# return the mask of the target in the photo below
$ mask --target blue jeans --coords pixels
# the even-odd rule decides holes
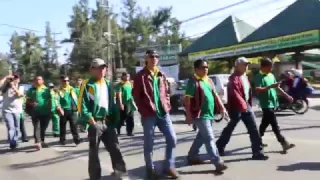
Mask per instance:
[[[192,159],[197,157],[199,154],[200,149],[203,144],[204,144],[211,161],[214,165],[218,164],[223,162],[223,160],[221,159],[215,143],[215,139],[212,127],[212,120],[204,119],[195,119],[195,123],[198,129],[198,132],[196,137],[189,151],[188,155],[188,159]]]
[[[175,160],[174,149],[176,146],[176,136],[169,114],[166,114],[166,115],[162,117],[154,116],[142,119],[143,130],[144,136],[144,155],[146,166],[147,169],[151,169],[155,167],[154,166],[152,159],[152,155],[154,142],[154,132],[156,125],[165,137],[166,143],[167,144],[165,153],[164,170],[173,169],[175,168]]]
[[[263,154],[262,141],[256,125],[255,118],[254,114],[250,108],[247,112],[229,112],[230,117],[230,121],[227,125],[223,130],[220,137],[216,143],[217,146],[219,150],[224,150],[226,145],[228,144],[231,138],[231,136],[236,126],[241,119],[245,125],[248,132],[250,138],[252,151],[253,155],[256,155]]]
[[[3,114],[7,128],[8,134],[8,138],[9,144],[13,146],[17,144],[19,132],[20,114],[21,113],[13,113],[3,112]]]

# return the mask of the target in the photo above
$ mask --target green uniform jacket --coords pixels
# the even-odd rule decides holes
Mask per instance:
[[[26,94],[26,97],[27,101],[34,102],[38,103],[37,104],[34,108],[33,111],[37,112],[38,114],[47,115],[51,115],[49,114],[56,112],[54,99],[51,94],[50,89],[45,86],[40,86],[42,87],[33,87],[28,90]]]
[[[60,88],[59,93],[59,101],[61,108],[68,110],[73,110],[71,111],[77,112],[78,96],[76,93],[75,88],[72,87],[72,86],[68,86],[65,88]],[[70,102],[71,100],[71,104],[69,104]]]
[[[94,79],[88,79],[83,82],[81,86],[80,91],[78,103],[78,110],[80,117],[78,121],[78,123],[82,125],[82,126],[86,126],[88,124],[88,120],[91,118],[95,118],[99,107],[98,105],[99,99],[96,89],[97,87],[95,82]],[[119,109],[116,104],[114,93],[114,90],[109,80],[105,79],[105,83],[106,83],[109,96],[109,106],[108,111],[106,114],[106,119],[107,117],[109,121],[107,124],[108,127],[115,127],[115,126],[119,121],[120,116]],[[93,100],[89,97],[93,95]],[[89,90],[93,91],[94,92],[89,92]]]
[[[58,93],[57,93],[52,90],[51,91],[51,97],[52,97],[54,102],[52,106],[54,107],[52,108],[56,111],[53,112],[54,116],[56,114],[58,114],[57,109],[59,106],[60,108],[60,102],[59,101],[60,99]]]

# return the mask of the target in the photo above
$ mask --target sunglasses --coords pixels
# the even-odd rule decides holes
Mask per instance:
[[[197,69],[208,69],[208,66],[202,66]]]
[[[149,55],[149,58],[159,58],[159,55]]]
[[[68,82],[70,80],[63,80],[63,82]]]

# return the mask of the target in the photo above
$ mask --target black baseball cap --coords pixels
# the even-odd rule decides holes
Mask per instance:
[[[150,49],[146,51],[146,55],[151,56],[159,56],[156,50]]]
[[[272,66],[273,65],[273,61],[269,58],[265,57],[261,59],[260,62],[260,66],[263,67],[268,66]]]

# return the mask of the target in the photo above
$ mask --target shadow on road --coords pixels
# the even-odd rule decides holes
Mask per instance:
[[[79,150],[59,152],[59,156],[54,158],[45,159],[40,161],[18,164],[13,164],[9,166],[9,168],[16,169],[32,168],[41,166],[45,166],[62,162],[62,161],[66,161],[88,156],[88,149]],[[125,142],[121,142],[120,146],[124,156],[131,156],[143,153],[143,135],[138,133],[139,136],[133,137],[134,139],[130,141]],[[196,132],[189,131],[185,132],[181,132],[177,133],[178,140],[176,144],[180,144],[188,142],[193,141],[196,135]],[[14,151],[9,150],[5,145],[3,148],[0,148],[0,154],[10,153],[29,152],[34,152],[30,150],[35,150],[34,146],[20,147]],[[296,130],[307,129],[320,128],[320,126],[307,126],[303,127],[287,128],[281,130],[283,131],[291,131]],[[155,142],[154,150],[160,149],[166,147],[165,140]],[[242,153],[238,151],[242,151],[251,147],[242,147],[240,148],[234,149],[230,151],[227,151],[227,155],[231,153],[233,155]],[[226,161],[229,162],[235,162],[248,160],[247,158],[245,159],[237,159]],[[161,133],[156,133],[156,140],[160,139],[164,139]],[[182,161],[185,157],[178,157],[177,159],[178,165]],[[244,135],[248,133],[246,132],[238,133],[232,135],[234,136]],[[285,170],[289,168],[279,167],[279,170]],[[320,169],[320,163],[317,163],[319,167],[313,166],[312,167]],[[50,145],[54,145],[59,142],[51,142]],[[300,166],[296,165],[291,167],[303,167],[300,163]],[[311,167],[310,162],[309,165],[305,165],[305,167]],[[220,131],[217,135],[215,132],[216,136],[220,135]],[[105,149],[104,147],[99,149],[101,150]],[[134,173],[139,170],[133,170]],[[270,130],[267,132],[271,132]]]
[[[35,146],[29,146],[21,147],[17,147],[17,148],[13,150],[9,148],[9,144],[8,146],[1,147],[0,149],[0,153],[1,155],[11,153],[20,153],[18,152],[22,153],[20,152],[29,153],[34,152],[36,151]]]
[[[291,131],[298,130],[311,129],[315,129],[320,128],[320,126],[302,126],[304,127],[300,127],[286,128],[282,128],[281,131]],[[238,136],[248,134],[247,132],[242,132],[240,133],[235,133],[231,135],[233,136]],[[266,131],[267,133],[274,132],[272,130],[268,130]]]
[[[282,166],[278,166],[278,171],[294,171],[303,170],[316,171],[320,171],[320,162],[301,162],[299,163],[292,164],[290,165]]]
[[[320,105],[315,106],[309,108],[312,108],[310,109],[316,110],[320,110]]]
[[[81,151],[63,152],[61,152],[61,155],[57,157],[53,158],[46,159],[44,160],[27,163],[15,164],[10,165],[9,168],[16,169],[21,169],[34,168],[42,166],[47,166],[53,164],[60,163],[58,162],[66,161],[89,155],[88,154],[88,150],[81,150]]]

